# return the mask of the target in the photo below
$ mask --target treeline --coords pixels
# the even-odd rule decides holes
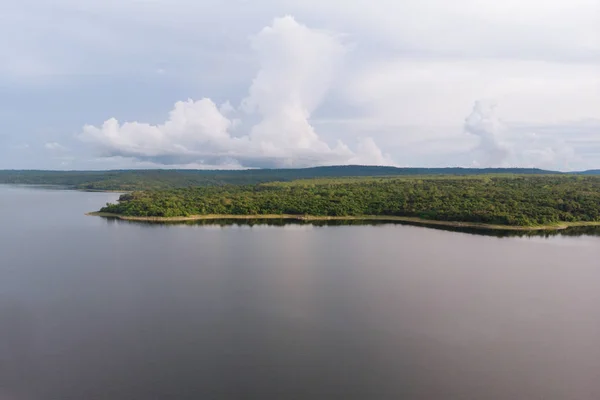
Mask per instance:
[[[82,190],[109,190],[122,191],[183,188],[193,186],[218,186],[231,184],[240,185],[250,185],[268,182],[328,177],[363,177],[431,175],[461,175],[504,174],[541,174],[553,172],[536,169],[484,169],[462,168],[402,168],[375,166],[333,166],[298,169],[283,169],[227,170],[127,170],[105,171],[15,171],[8,170],[0,171],[0,184],[59,185]]]
[[[600,221],[600,177],[590,176],[540,176],[499,176],[487,175],[474,177],[445,177],[326,179],[301,180],[292,182],[237,186],[233,185],[136,192],[120,196],[118,204],[109,204],[100,211],[128,216],[155,217],[170,217],[213,214],[232,215],[248,215],[283,214],[325,216],[404,216],[443,221],[458,221],[517,226],[543,225],[563,222]]]

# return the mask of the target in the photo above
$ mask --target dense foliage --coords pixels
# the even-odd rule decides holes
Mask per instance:
[[[285,214],[323,216],[354,216],[369,215],[392,216],[408,216],[434,220],[472,222],[505,225],[538,225],[562,222],[591,221],[600,221],[600,177],[588,176],[530,175],[510,175],[500,176],[488,175],[473,177],[415,177],[326,179],[301,180],[292,182],[237,186],[232,185],[138,192],[122,195],[117,204],[108,205],[100,211],[130,216],[149,216],[168,217],[211,214],[236,215]]]
[[[249,185],[267,182],[326,177],[426,175],[474,175],[498,173],[539,174],[549,172],[535,169],[487,169],[441,168],[403,168],[372,166],[334,166],[299,169],[263,169],[230,171],[218,170],[134,170],[100,171],[0,171],[0,183],[19,184],[60,185],[83,190],[112,190],[121,191],[180,188],[195,186],[215,186],[228,184]]]

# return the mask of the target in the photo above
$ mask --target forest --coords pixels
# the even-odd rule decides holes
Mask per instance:
[[[550,175],[479,175],[475,176],[435,176],[332,178],[304,179],[288,182],[275,182],[250,185],[227,185],[181,188],[164,190],[137,191],[121,195],[117,204],[107,204],[100,212],[125,216],[148,217],[175,217],[199,215],[294,215],[343,217],[344,216],[391,216],[414,217],[428,220],[465,222],[517,226],[549,225],[564,222],[600,222],[600,176]]]
[[[25,170],[0,170],[0,184],[58,185],[74,189],[105,191],[111,190],[118,191],[183,188],[194,186],[218,186],[230,184],[239,185],[249,185],[267,182],[329,177],[361,177],[439,175],[473,175],[514,173],[515,174],[547,174],[556,172],[533,169],[492,168],[488,169],[462,168],[402,168],[378,166],[354,166],[350,165],[292,169],[209,170],[124,170],[102,171],[47,171]]]

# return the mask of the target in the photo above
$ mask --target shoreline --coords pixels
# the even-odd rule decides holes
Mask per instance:
[[[223,220],[227,219],[246,220],[261,219],[265,220],[274,219],[296,220],[303,221],[342,221],[346,220],[403,222],[427,226],[440,226],[489,230],[522,231],[563,230],[573,227],[594,226],[600,226],[600,222],[564,222],[552,225],[522,226],[499,225],[470,222],[430,220],[415,217],[389,216],[318,216],[283,214],[247,215],[221,215],[217,214],[201,215],[195,215],[184,217],[146,217],[124,216],[119,214],[98,212],[90,212],[85,215],[92,216],[96,216],[108,218],[115,218],[128,221],[151,222],[183,222],[205,220]]]
[[[75,188],[71,189],[80,192],[97,193],[102,193],[121,194],[130,193],[133,191],[119,190],[113,190],[93,189],[88,189]]]

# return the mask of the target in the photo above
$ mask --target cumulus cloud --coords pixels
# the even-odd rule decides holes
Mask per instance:
[[[475,151],[481,159],[475,160],[477,164],[494,167],[503,165],[510,152],[507,146],[501,142],[499,137],[502,127],[501,123],[495,114],[496,105],[494,103],[485,101],[476,101],[474,105],[471,113],[466,119],[464,125],[464,130],[468,133],[479,137],[480,143]]]
[[[205,98],[198,101],[189,100],[176,102],[165,123],[157,125],[135,122],[126,122],[122,124],[114,118],[105,121],[101,127],[85,125],[79,139],[92,143],[102,149],[105,156],[120,156],[145,158],[194,157],[199,157],[203,155],[216,154],[223,150],[232,146],[238,141],[230,136],[228,132],[231,122],[219,110],[212,100]]]
[[[480,142],[472,151],[474,165],[484,167],[535,167],[553,169],[570,170],[575,165],[580,165],[584,162],[582,158],[578,156],[574,147],[562,138],[564,132],[558,136],[538,133],[536,128],[532,126],[519,127],[509,126],[501,122],[496,115],[496,105],[493,101],[475,101],[471,114],[465,119],[464,130],[468,133],[477,137]]]
[[[75,168],[181,167],[200,168],[219,166],[224,168],[318,165],[337,163],[386,163],[390,161],[368,137],[372,137],[402,165],[419,166],[478,165],[533,166],[568,169],[597,168],[600,161],[600,29],[598,0],[453,0],[289,0],[153,1],[151,7],[140,1],[83,2],[72,0],[5,2],[0,34],[0,77],[9,106],[0,110],[5,132],[0,134],[0,163],[9,169],[19,164],[33,169],[52,166],[61,152],[46,150],[38,132],[52,132],[52,139],[78,153]],[[492,134],[465,133],[465,120],[476,98],[493,98],[502,106],[492,111],[500,124]],[[310,29],[289,18],[279,18],[262,30],[266,20],[289,12],[305,23],[344,33],[343,40],[330,32]],[[165,111],[148,125],[130,116],[143,110]],[[66,133],[79,129],[81,120],[95,123],[77,135],[88,144],[77,143]],[[187,116],[204,114],[205,128],[198,128],[196,120]],[[170,115],[164,99],[179,100]],[[21,141],[32,144],[29,150],[13,151]],[[26,151],[37,157],[18,157]],[[128,117],[111,120],[118,113]],[[28,118],[34,109],[37,118]]]
[[[278,18],[252,38],[252,48],[256,53],[260,62],[260,68],[249,89],[249,93],[237,110],[228,101],[219,107],[210,99],[180,101],[176,103],[166,122],[156,125],[137,122],[120,123],[114,118],[108,119],[99,127],[86,125],[78,138],[98,148],[107,157],[121,156],[166,165],[187,164],[219,166],[238,165],[242,167],[299,167],[350,163],[371,164],[393,164],[388,155],[384,155],[370,137],[360,139],[354,150],[340,140],[332,146],[319,136],[310,122],[311,115],[322,103],[333,81],[338,66],[346,50],[339,37],[332,33],[313,29],[299,23],[291,16]],[[242,135],[234,136],[231,131],[235,128],[243,131]],[[238,120],[229,115],[238,115]]]
[[[593,168],[593,165],[589,165],[582,156],[583,152],[579,149],[573,141],[566,140],[564,131],[556,135],[543,131],[549,127],[529,127],[514,127],[511,129],[512,137],[508,139],[513,141],[512,146],[513,151],[512,164],[527,167],[536,167],[550,169],[556,169],[564,171],[570,171],[576,169],[582,169]]]

